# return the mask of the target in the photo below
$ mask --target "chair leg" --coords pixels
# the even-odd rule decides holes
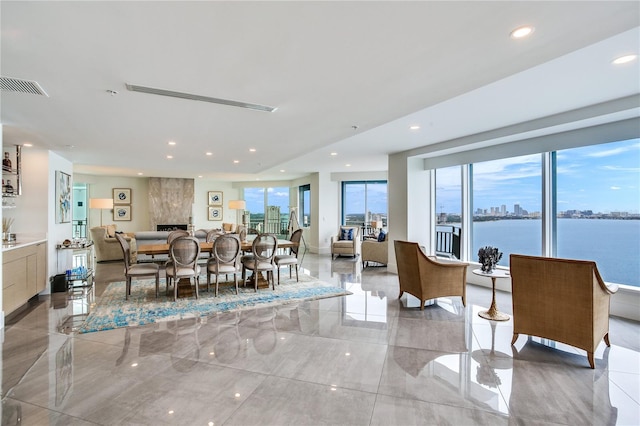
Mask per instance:
[[[278,280],[278,286],[280,283],[280,269],[278,266],[278,274],[277,272]]]
[[[236,295],[240,294],[239,293],[238,284],[238,274],[236,273],[234,273],[235,286],[236,290]],[[217,297],[217,292],[216,295]]]
[[[126,278],[125,290],[126,300],[128,300],[130,295],[131,278],[129,277]]]
[[[292,278],[292,266],[290,263],[289,267],[290,279]]]
[[[256,292],[257,292],[258,286],[258,279],[257,274],[258,276],[258,272],[257,270],[253,270],[254,285],[255,291]]]
[[[299,282],[298,271],[299,268],[297,262],[295,265],[296,278],[296,282]]]
[[[588,361],[591,368],[591,369],[595,369],[594,353],[592,352],[587,352]]]
[[[178,291],[178,281],[177,276],[173,283],[174,289],[174,301],[177,301]]]
[[[195,284],[195,291],[196,299],[200,298],[199,297],[199,277],[197,274],[194,278]]]
[[[210,286],[210,275],[211,277],[210,271],[207,271],[207,292],[211,291],[209,290]],[[216,295],[217,297],[217,293],[216,291]]]
[[[215,291],[215,297],[218,297],[219,285],[219,276],[220,275],[216,274]],[[236,280],[236,285],[237,283],[237,278]]]
[[[610,343],[609,338],[609,334],[608,332],[604,335],[604,339],[606,346],[610,347],[611,346]]]
[[[519,336],[519,333],[513,333],[513,337],[511,343],[512,347],[514,345]]]
[[[157,273],[155,274],[156,292],[156,298],[160,297],[159,296],[159,273]]]

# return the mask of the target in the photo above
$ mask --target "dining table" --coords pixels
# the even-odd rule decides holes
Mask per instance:
[[[169,243],[163,243],[161,244],[157,244],[139,245],[137,248],[137,253],[154,256],[157,255],[169,255]],[[290,248],[295,246],[298,244],[289,240],[283,239],[277,239],[277,249],[286,248]],[[201,252],[210,252],[214,242],[200,242],[200,248]],[[248,252],[252,250],[252,240],[249,240],[241,242],[241,250],[244,252]]]

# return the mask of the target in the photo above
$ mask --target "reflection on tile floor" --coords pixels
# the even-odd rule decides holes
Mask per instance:
[[[608,424],[640,425],[640,324],[619,318],[611,318],[611,348],[601,343],[596,354],[596,370],[589,369],[585,352],[562,344],[522,335],[511,347],[512,321],[497,323],[484,320],[476,314],[489,306],[491,289],[468,285],[468,306],[463,307],[459,298],[440,298],[420,312],[417,300],[408,295],[398,300],[397,276],[380,267],[362,268],[360,262],[307,254],[303,263],[304,272],[350,290],[350,296],[244,311],[81,335],[73,334],[109,282],[121,279],[121,264],[98,264],[95,288],[72,295],[60,294],[42,297],[24,312],[8,320],[3,336],[2,369],[2,424],[127,424],[278,425],[335,424],[390,425],[421,424]],[[510,294],[498,293],[499,310],[511,314]]]

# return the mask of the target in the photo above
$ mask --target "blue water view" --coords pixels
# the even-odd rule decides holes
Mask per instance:
[[[640,287],[640,220],[576,219],[557,219],[557,257],[587,260],[592,260],[596,262],[600,273],[604,281]],[[478,248],[488,245],[499,248],[504,254],[498,265],[509,266],[509,254],[514,253],[536,255],[542,255],[542,220],[496,220],[498,221],[474,222],[473,229],[473,239],[472,260],[477,261]]]

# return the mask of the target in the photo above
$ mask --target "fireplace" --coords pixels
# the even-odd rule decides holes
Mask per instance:
[[[166,231],[183,230],[187,230],[189,225],[185,224],[158,224],[160,225],[156,225],[156,230],[159,231]]]

